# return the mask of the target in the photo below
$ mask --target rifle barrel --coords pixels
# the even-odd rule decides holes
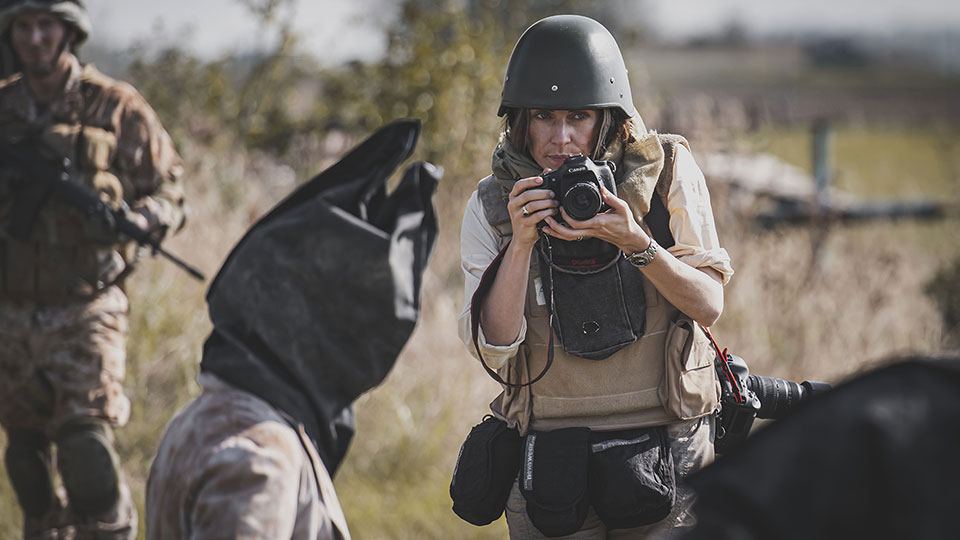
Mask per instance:
[[[155,253],[158,253],[181,268],[193,277],[201,281],[205,281],[205,276],[198,270],[179,257],[163,248],[160,241],[148,231],[142,229],[135,223],[127,219],[121,210],[110,210],[113,212],[116,225],[118,231],[128,236],[140,244],[150,246]]]
[[[205,281],[205,276],[197,269],[175,255],[168,251],[158,245],[159,246],[153,246],[155,251],[159,253],[178,266],[199,281]]]
[[[14,238],[26,238],[32,229],[36,214],[51,195],[57,199],[85,213],[89,219],[101,218],[109,222],[114,229],[142,245],[146,244],[197,279],[205,281],[204,275],[186,262],[161,247],[160,242],[157,238],[128,219],[123,211],[114,209],[100,198],[99,194],[91,189],[70,181],[66,176],[67,172],[64,164],[55,164],[50,160],[44,159],[36,148],[22,143],[14,144],[0,140],[0,157],[5,164],[12,164],[21,169],[34,179],[37,186],[46,188],[30,201],[30,209],[23,209],[25,201],[15,207],[21,210],[13,224]]]

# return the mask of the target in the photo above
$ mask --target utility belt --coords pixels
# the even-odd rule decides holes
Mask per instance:
[[[665,426],[617,431],[592,431],[587,428],[567,428],[550,431],[531,431],[524,437],[504,422],[488,415],[482,422],[473,428],[462,446],[450,487],[454,512],[467,522],[482,526],[498,519],[503,512],[514,482],[518,482],[530,520],[546,537],[558,537],[571,534],[581,529],[590,506],[609,529],[633,528],[661,521],[670,513],[677,498],[674,465]]]

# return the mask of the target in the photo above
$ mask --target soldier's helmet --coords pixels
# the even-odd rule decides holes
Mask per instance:
[[[542,19],[531,26],[522,34],[514,48],[506,70],[498,115],[503,116],[508,108],[547,109],[619,108],[628,116],[633,116],[636,111],[633,102],[626,67],[620,50],[614,38],[604,26],[590,18],[577,15],[557,15]]]
[[[72,43],[73,47],[77,47],[87,39],[91,30],[91,23],[85,7],[80,0],[0,0],[0,36],[7,36],[13,20],[17,15],[25,11],[32,10],[48,11],[54,14],[74,30],[75,35]]]

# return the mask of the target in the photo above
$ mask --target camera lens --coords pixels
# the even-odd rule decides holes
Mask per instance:
[[[579,182],[570,187],[564,195],[563,200],[563,206],[570,217],[576,220],[585,220],[594,217],[600,209],[602,200],[600,193],[595,184],[584,182]]]
[[[780,418],[794,408],[802,401],[809,397],[810,393],[801,385],[793,381],[773,377],[757,375],[750,375],[747,382],[747,387],[755,392],[761,403],[761,407],[757,415],[760,418],[775,419]]]

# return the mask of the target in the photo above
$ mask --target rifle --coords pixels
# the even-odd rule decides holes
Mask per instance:
[[[101,199],[98,193],[91,189],[71,181],[69,172],[70,160],[66,158],[59,162],[44,156],[39,150],[43,143],[37,140],[23,141],[16,143],[0,140],[0,162],[3,168],[14,168],[24,173],[30,182],[20,186],[17,202],[12,210],[8,233],[16,239],[25,240],[29,237],[41,208],[51,197],[81,211],[88,219],[99,220],[107,227],[132,239],[142,246],[150,246],[153,253],[162,255],[198,280],[205,280],[204,275],[195,268],[161,246],[161,240],[149,231],[143,229],[127,218],[123,209],[116,209]]]

